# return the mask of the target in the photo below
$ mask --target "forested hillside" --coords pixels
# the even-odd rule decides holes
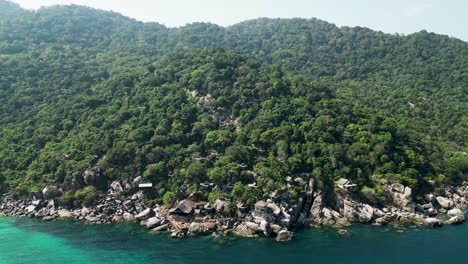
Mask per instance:
[[[325,188],[341,177],[354,180],[363,194],[376,193],[374,198],[383,200],[381,179],[410,186],[418,193],[438,190],[447,185],[455,185],[467,179],[468,161],[466,142],[468,131],[468,44],[460,40],[423,31],[407,36],[385,34],[365,28],[339,27],[318,19],[256,19],[225,28],[213,24],[197,23],[171,29],[156,23],[144,23],[113,13],[77,6],[50,7],[29,12],[9,2],[0,0],[0,182],[24,195],[50,184],[61,185],[71,195],[81,187],[74,179],[88,169],[102,168],[107,179],[131,179],[139,175],[156,186],[155,200],[161,203],[164,196],[182,198],[200,189],[200,183],[212,183],[218,187],[203,194],[211,200],[220,197],[249,204],[275,191],[288,192],[292,198],[301,196],[302,188],[287,188],[286,176],[311,175]],[[246,187],[255,182],[258,188]]]

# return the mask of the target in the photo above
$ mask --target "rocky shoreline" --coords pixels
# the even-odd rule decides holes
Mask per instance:
[[[157,205],[149,207],[145,205],[146,198],[143,190],[135,190],[134,186],[130,186],[135,192],[128,197],[121,195],[123,188],[121,182],[113,182],[106,193],[95,206],[76,208],[69,208],[58,204],[56,192],[49,187],[27,199],[15,199],[11,192],[3,193],[0,203],[0,214],[15,217],[33,217],[49,221],[58,218],[71,218],[97,224],[106,224],[114,222],[136,222],[155,232],[164,231],[170,232],[172,237],[181,237],[204,234],[233,234],[246,237],[265,236],[275,238],[279,241],[286,241],[291,239],[295,230],[300,227],[321,225],[342,227],[354,223],[364,223],[376,225],[397,224],[425,225],[432,228],[446,224],[457,224],[465,221],[464,210],[468,209],[468,182],[464,182],[461,186],[446,188],[444,197],[428,194],[417,200],[421,203],[414,202],[411,189],[400,184],[385,184],[388,195],[392,200],[391,204],[379,207],[357,201],[348,191],[339,189],[328,193],[318,190],[313,179],[307,181],[298,179],[295,183],[305,188],[305,196],[298,199],[297,203],[287,203],[280,197],[273,196],[265,201],[258,201],[251,209],[238,204],[233,212],[228,212],[228,202],[219,200],[212,203],[197,200],[195,195],[179,202],[171,208]]]

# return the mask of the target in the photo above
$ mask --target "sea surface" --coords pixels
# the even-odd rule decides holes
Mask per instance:
[[[154,234],[135,224],[94,225],[76,221],[61,220],[47,223],[37,219],[0,217],[0,264],[39,263],[51,264],[60,263],[193,263],[279,263],[283,264],[304,263],[412,263],[468,263],[468,225],[448,226],[434,230],[421,227],[381,227],[365,225],[356,225],[346,228],[347,234],[341,236],[335,228],[305,228],[295,233],[293,241],[279,243],[271,239],[261,238],[249,239],[230,237],[216,237],[212,236],[171,239],[167,233]]]

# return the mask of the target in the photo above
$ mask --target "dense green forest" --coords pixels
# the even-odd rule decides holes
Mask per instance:
[[[468,162],[466,139],[468,132],[468,42],[424,31],[406,36],[386,34],[359,27],[341,27],[316,19],[256,19],[224,28],[213,24],[195,23],[177,28],[169,28],[156,23],[142,23],[115,13],[77,6],[58,6],[29,11],[9,2],[0,0],[0,182],[24,195],[51,184],[59,185],[73,193],[78,187],[74,185],[75,177],[88,169],[102,168],[108,180],[132,179],[139,175],[156,185],[155,199],[159,202],[174,197],[182,198],[200,189],[200,183],[212,182],[218,187],[203,195],[210,199],[221,197],[250,204],[276,190],[288,192],[293,199],[302,193],[302,188],[287,188],[285,177],[307,175],[315,177],[324,188],[340,177],[348,178],[357,183],[363,193],[374,192],[380,197],[382,179],[411,186],[418,193],[433,191],[467,180]],[[260,188],[247,188],[254,181]]]

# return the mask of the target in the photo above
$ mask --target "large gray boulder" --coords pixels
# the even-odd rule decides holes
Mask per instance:
[[[344,200],[343,215],[346,219],[352,222],[358,222],[367,223],[371,221],[373,217],[374,212],[374,208],[367,204],[363,204],[347,200]]]
[[[121,182],[115,181],[113,182],[112,182],[110,186],[111,188],[114,192],[121,192],[119,193],[123,192],[123,188],[121,184],[119,183]]]
[[[200,223],[196,222],[192,222],[189,227],[189,234],[208,234],[214,232],[216,229],[216,223],[212,222],[202,222]]]
[[[204,232],[203,226],[200,224],[202,223],[192,222],[189,227],[189,233],[192,234],[200,234]]]
[[[161,224],[162,220],[161,218],[153,217],[152,217],[147,220],[146,226],[148,229],[152,229],[157,227]]]
[[[433,204],[435,204],[437,202],[435,196],[432,194],[425,194],[424,197],[426,201],[427,202]]]
[[[157,232],[167,230],[169,226],[169,223],[166,223],[152,229],[153,232]]]
[[[399,183],[395,183],[395,184],[390,185],[389,190],[391,198],[392,196],[393,204],[396,206],[409,212],[414,213],[416,207],[413,201],[412,200],[412,189]]]
[[[234,234],[238,235],[236,236],[247,237],[252,237],[256,236],[255,232],[249,228],[244,224],[239,224],[234,230]]]
[[[143,191],[138,191],[136,194],[132,195],[132,196],[131,200],[134,201],[141,201],[145,199],[145,195],[144,195]]]
[[[341,223],[346,220],[336,211],[328,207],[326,207],[322,209],[322,213],[323,217],[322,223],[326,225],[333,225],[338,223],[339,222]]]
[[[46,186],[42,191],[42,193],[45,199],[47,200],[54,199],[63,195],[63,193],[61,190],[54,186]]]
[[[259,224],[252,222],[245,222],[245,226],[251,230],[255,232],[259,232],[260,231],[260,227]]]
[[[271,227],[271,231],[275,234],[276,234],[280,233],[278,232],[281,231],[282,227],[279,225],[275,224],[271,224],[270,227]]]
[[[87,169],[83,174],[83,179],[86,185],[92,185],[102,187],[104,184],[105,186],[106,181],[103,170],[99,168],[94,168],[96,169]]]
[[[90,222],[93,223],[99,222],[101,219],[101,217],[99,216],[86,216],[85,219]]]
[[[73,215],[69,210],[63,209],[59,210],[58,211],[58,217],[63,218],[73,218]]]
[[[436,218],[426,218],[425,221],[425,225],[432,228],[436,227],[440,227],[442,225],[441,221]]]
[[[461,223],[465,221],[465,216],[463,212],[459,209],[457,208],[453,208],[455,209],[452,209],[447,212],[447,217],[448,215],[449,219],[447,222],[449,224],[456,224]]]
[[[447,212],[448,217],[452,217],[456,216],[457,217],[460,219],[465,220],[465,216],[462,210],[458,209],[459,208],[455,208],[450,210]]]
[[[135,178],[132,183],[133,187],[134,188],[138,188],[139,184],[141,184],[143,180],[141,176],[139,176]]]
[[[136,219],[140,221],[149,219],[150,218],[156,215],[153,209],[149,208],[147,208],[135,216]]]
[[[453,208],[454,204],[450,199],[441,196],[437,196],[436,199],[439,204],[442,208],[447,209],[447,210]]]
[[[281,208],[277,205],[275,203],[269,202],[271,203],[268,203],[267,207],[270,208],[271,212],[276,216],[279,216],[281,213]]]
[[[321,222],[322,216],[323,201],[323,197],[321,193],[319,193],[315,198],[312,204],[311,210],[310,211],[310,215],[314,222],[319,223]]]
[[[282,230],[278,232],[276,239],[276,241],[288,241],[292,239],[293,233],[287,230]]]
[[[263,220],[260,223],[259,228],[262,233],[267,237],[269,237],[271,233],[271,229],[270,225],[267,221]]]
[[[374,208],[367,204],[364,204],[360,206],[360,209],[358,214],[358,218],[360,222],[362,222],[366,223],[371,221],[373,217],[374,212]]]
[[[126,212],[122,215],[122,216],[124,220],[125,221],[130,222],[135,221],[135,216],[130,213]]]
[[[25,211],[28,213],[31,213],[35,211],[36,210],[36,206],[35,205],[31,205],[27,207],[26,207]]]

